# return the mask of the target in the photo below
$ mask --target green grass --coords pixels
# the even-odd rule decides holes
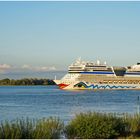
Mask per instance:
[[[128,138],[140,138],[140,115],[136,114],[132,115],[127,115],[122,118],[126,124],[126,134]]]
[[[15,121],[10,122],[6,121],[1,123],[0,126],[0,139],[55,139],[60,138],[61,133],[63,129],[63,124],[59,119],[55,118],[42,119],[38,120],[30,119],[26,118],[28,119],[18,119]]]
[[[115,114],[107,114],[91,112],[86,112],[88,113],[81,113],[77,115],[65,125],[62,121],[57,118],[53,118],[51,117],[47,119],[43,118],[44,119],[32,119],[26,118],[18,119],[14,121],[5,121],[0,123],[0,139],[56,139],[61,138],[62,134],[66,136],[66,138],[75,139],[73,138],[86,139],[109,139],[116,138],[114,139],[123,138],[140,138],[140,115],[136,114],[132,115],[124,114],[123,116],[119,116]]]

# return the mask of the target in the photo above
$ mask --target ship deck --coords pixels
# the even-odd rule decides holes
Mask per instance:
[[[118,84],[116,83],[123,84],[140,84],[140,77],[130,77],[116,76],[103,76],[101,75],[97,76],[99,75],[95,75],[83,74],[85,75],[81,75],[78,77],[78,81],[92,82],[97,83],[111,83]]]

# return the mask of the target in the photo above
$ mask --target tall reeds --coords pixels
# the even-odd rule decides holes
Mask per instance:
[[[140,115],[138,114],[135,114],[131,115],[127,115],[122,118],[122,120],[123,118],[126,125],[125,124],[126,129],[125,127],[126,131],[126,134],[127,138],[140,138]]]
[[[0,139],[49,139],[54,138],[52,139],[60,138],[61,133],[63,129],[63,124],[60,120],[56,118],[52,118],[36,120],[27,118],[28,119],[18,119],[14,121],[10,122],[6,121],[5,122],[1,122],[0,127]]]
[[[91,112],[87,112],[89,113],[81,113],[77,115],[71,120],[67,124],[63,125],[65,124],[57,118],[53,118],[51,117],[47,119],[43,118],[44,119],[33,119],[25,118],[17,119],[14,121],[9,121],[1,122],[0,125],[0,139],[57,139],[62,137],[62,135],[66,137],[71,139],[75,138],[82,139],[100,139],[121,138],[140,138],[140,115],[136,114],[132,115],[124,114],[123,116],[119,116],[115,114],[106,114]]]

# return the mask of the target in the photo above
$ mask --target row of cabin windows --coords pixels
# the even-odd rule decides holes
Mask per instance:
[[[136,81],[131,80],[127,81],[126,80],[124,81],[104,81],[99,83],[104,84],[140,84],[140,80],[134,80]]]

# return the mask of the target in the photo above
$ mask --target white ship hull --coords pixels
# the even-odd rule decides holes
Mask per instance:
[[[55,83],[62,89],[93,89],[98,90],[96,89],[104,90],[109,89],[113,90],[128,89],[140,89],[140,63],[134,67],[128,69],[123,67],[119,70],[112,67],[110,67],[105,64],[100,64],[98,60],[98,64],[86,62],[79,60],[78,60],[70,66],[69,67],[69,73],[64,76],[61,80],[54,80]]]
[[[135,89],[140,89],[140,84],[99,84],[97,83],[93,84],[91,83],[87,84],[83,82],[78,82],[77,84],[81,84],[81,86],[76,86],[75,87],[76,83],[72,84],[69,85],[63,88],[64,89],[77,89],[78,90],[83,89],[87,89],[102,90],[107,90],[108,89],[113,90],[128,89],[130,90]]]

